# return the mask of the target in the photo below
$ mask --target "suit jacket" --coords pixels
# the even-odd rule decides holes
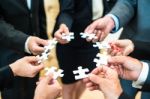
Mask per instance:
[[[12,38],[12,41],[19,42],[24,42],[26,38],[22,38],[22,36],[15,38],[16,32],[17,34],[17,35],[21,33],[23,34],[24,33],[28,35],[33,35],[38,36],[42,38],[47,38],[46,33],[46,28],[45,30],[46,24],[46,22],[44,9],[43,4],[43,0],[31,0],[32,2],[31,9],[28,9],[27,5],[26,0],[4,0],[6,1],[0,0],[0,33],[4,33],[9,34],[10,38]],[[34,90],[36,86],[35,82],[38,80],[38,75],[34,78],[27,78],[17,77],[12,81],[14,82],[12,88],[10,89],[6,89],[6,88],[2,91],[2,95],[3,99],[33,99],[34,91]],[[0,46],[0,66],[5,66],[15,61],[19,58],[23,57],[27,54],[23,53],[19,53],[19,52],[15,50],[11,50]],[[13,45],[11,46],[15,46],[23,50],[23,45],[22,44],[19,46]]]
[[[3,90],[5,88],[10,88],[12,86],[13,78],[14,78],[13,73],[10,67],[8,66],[4,66],[6,67],[0,68],[0,90]]]
[[[26,39],[30,36],[19,31],[15,30],[16,32],[12,32],[10,31],[14,31],[14,30],[13,26],[9,25],[6,25],[5,21],[1,20],[0,21],[0,30],[4,30],[2,31],[0,31],[0,45],[4,47],[11,48],[9,49],[14,49],[21,52],[24,52],[24,50]]]
[[[80,32],[84,30],[87,26],[88,25],[92,22],[92,0],[59,0],[60,4],[60,13],[57,19],[57,24],[58,28],[60,24],[65,23],[68,27],[70,31],[76,32]],[[112,7],[116,1],[117,0],[103,0],[104,2],[104,14],[108,12]]]
[[[139,90],[143,91],[150,92],[150,70],[147,77],[147,78],[143,86],[142,85],[142,89]],[[119,99],[134,99],[130,97],[124,92],[123,91],[119,97]],[[150,62],[146,62],[149,64],[149,69],[150,67]]]
[[[150,24],[148,20],[150,20],[150,12],[149,14],[150,6],[150,1],[148,0],[118,0],[117,4],[116,5],[110,13],[116,15],[118,18],[120,23],[120,27],[124,26],[123,34],[122,32],[121,38],[127,38],[133,40],[141,41],[143,42],[150,43],[150,37],[149,33],[150,29]],[[144,50],[149,48],[139,48],[138,46],[138,49],[134,51],[135,52],[131,54],[132,56],[137,58],[140,59],[144,59],[149,60],[150,58],[150,51],[146,51]]]

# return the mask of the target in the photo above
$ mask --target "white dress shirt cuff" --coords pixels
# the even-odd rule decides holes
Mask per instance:
[[[25,43],[25,52],[29,54],[31,54],[31,52],[28,47],[28,42],[29,44],[30,37],[28,37]]]
[[[117,32],[119,29],[119,20],[115,15],[111,14],[107,14],[107,16],[109,16],[114,20],[115,26],[113,30],[112,29],[112,33]]]
[[[149,70],[149,67],[147,63],[145,62],[141,62],[143,63],[143,67],[141,72],[139,76],[137,81],[133,81],[132,86],[136,88],[141,89],[145,82],[147,78]]]

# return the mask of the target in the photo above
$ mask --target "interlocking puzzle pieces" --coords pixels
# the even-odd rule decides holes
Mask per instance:
[[[67,40],[69,43],[73,38],[74,40],[74,34],[75,33],[71,32],[67,34],[65,33],[62,34],[62,39]]]
[[[45,74],[46,76],[50,74],[51,72],[53,75],[53,79],[57,79],[59,77],[63,77],[64,76],[63,71],[62,69],[58,69],[55,67],[47,68],[49,67],[45,68],[46,73]]]
[[[38,63],[40,63],[45,60],[47,60],[50,53],[43,53],[40,55],[36,56],[38,59]]]
[[[99,58],[94,58],[93,62],[97,62],[96,63],[97,68],[99,66],[108,65],[108,56],[103,54],[98,53],[96,56]]]
[[[90,71],[89,70],[88,68],[83,69],[81,65],[80,67],[79,65],[78,70],[74,70],[73,73],[75,76],[75,80],[76,80],[82,79],[88,77],[88,74],[85,73]],[[76,75],[77,74],[79,75]]]
[[[96,34],[92,33],[85,33],[81,32],[81,34],[80,32],[81,38],[85,38],[90,40],[94,39],[98,39],[97,38]]]
[[[53,39],[48,41],[48,45],[43,48],[45,48],[44,52],[46,53],[50,52],[50,50],[54,48],[58,42],[55,37],[54,39],[53,37]]]
[[[37,62],[40,63],[45,60],[47,60],[49,55],[50,55],[50,50],[54,48],[56,45],[58,41],[57,42],[56,38],[53,39],[48,41],[48,45],[43,47],[45,48],[44,52],[40,55],[35,56],[38,58],[39,61]]]

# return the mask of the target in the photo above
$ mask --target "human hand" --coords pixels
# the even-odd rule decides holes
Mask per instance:
[[[59,96],[60,96],[61,91],[61,87],[57,81],[58,80],[54,80],[52,75],[50,75],[46,76],[46,77],[41,79],[38,83],[37,88],[36,86],[35,92],[34,99],[55,99]]]
[[[86,28],[84,32],[87,33],[92,33],[96,34],[97,38],[98,39],[93,39],[92,41],[94,42],[99,41],[103,41],[105,38],[112,30],[115,26],[115,24],[113,20],[110,16],[106,16],[104,17],[99,19],[95,21]],[[89,39],[88,41],[90,41]]]
[[[109,53],[111,56],[122,55],[129,55],[132,51],[133,53],[134,48],[134,45],[132,41],[128,39],[123,39],[125,40],[118,40],[112,41],[110,42],[111,50],[110,48]]]
[[[111,67],[115,68],[121,78],[129,80],[136,81],[138,78],[141,72],[143,65],[140,61],[134,58],[132,58],[128,56],[115,56],[113,57],[109,57],[108,59],[108,63],[109,63]]]
[[[68,43],[68,41],[63,39],[62,38],[62,34],[64,33],[68,34],[69,33],[69,29],[68,28],[65,24],[61,24],[59,29],[55,32],[54,36],[55,36],[59,43],[64,44]]]
[[[95,90],[97,89],[103,92],[106,99],[118,99],[118,98],[122,92],[122,90],[118,76],[117,72],[114,70],[106,66],[101,66],[103,67],[98,67],[92,71],[88,78],[84,79],[85,84],[86,82],[86,87],[90,89],[91,90]]]
[[[42,64],[38,64],[37,66],[38,59],[34,56],[28,56],[30,57],[26,57],[22,58],[11,64],[10,63],[10,68],[11,68],[14,74],[14,76],[31,77],[34,77],[38,72],[44,68],[44,65]]]
[[[33,55],[38,55],[42,53],[45,49],[44,50],[44,46],[48,45],[48,40],[41,39],[37,37],[31,36],[29,37],[28,46],[29,51],[30,50]]]

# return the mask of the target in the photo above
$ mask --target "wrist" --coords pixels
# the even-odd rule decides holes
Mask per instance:
[[[26,53],[31,54],[30,45],[31,44],[29,44],[32,37],[33,36],[29,36],[26,41],[25,44],[25,52],[28,52]]]
[[[103,18],[106,18],[109,24],[108,24],[111,28],[112,31],[115,27],[115,23],[114,20],[111,16],[107,15]]]
[[[105,96],[105,99],[119,99],[119,98],[123,91],[122,88],[118,90],[115,90],[115,92],[111,92],[108,96],[103,95]]]
[[[14,76],[18,76],[17,75],[16,72],[17,74],[17,69],[15,68],[15,64],[13,63],[9,65],[12,71]]]

